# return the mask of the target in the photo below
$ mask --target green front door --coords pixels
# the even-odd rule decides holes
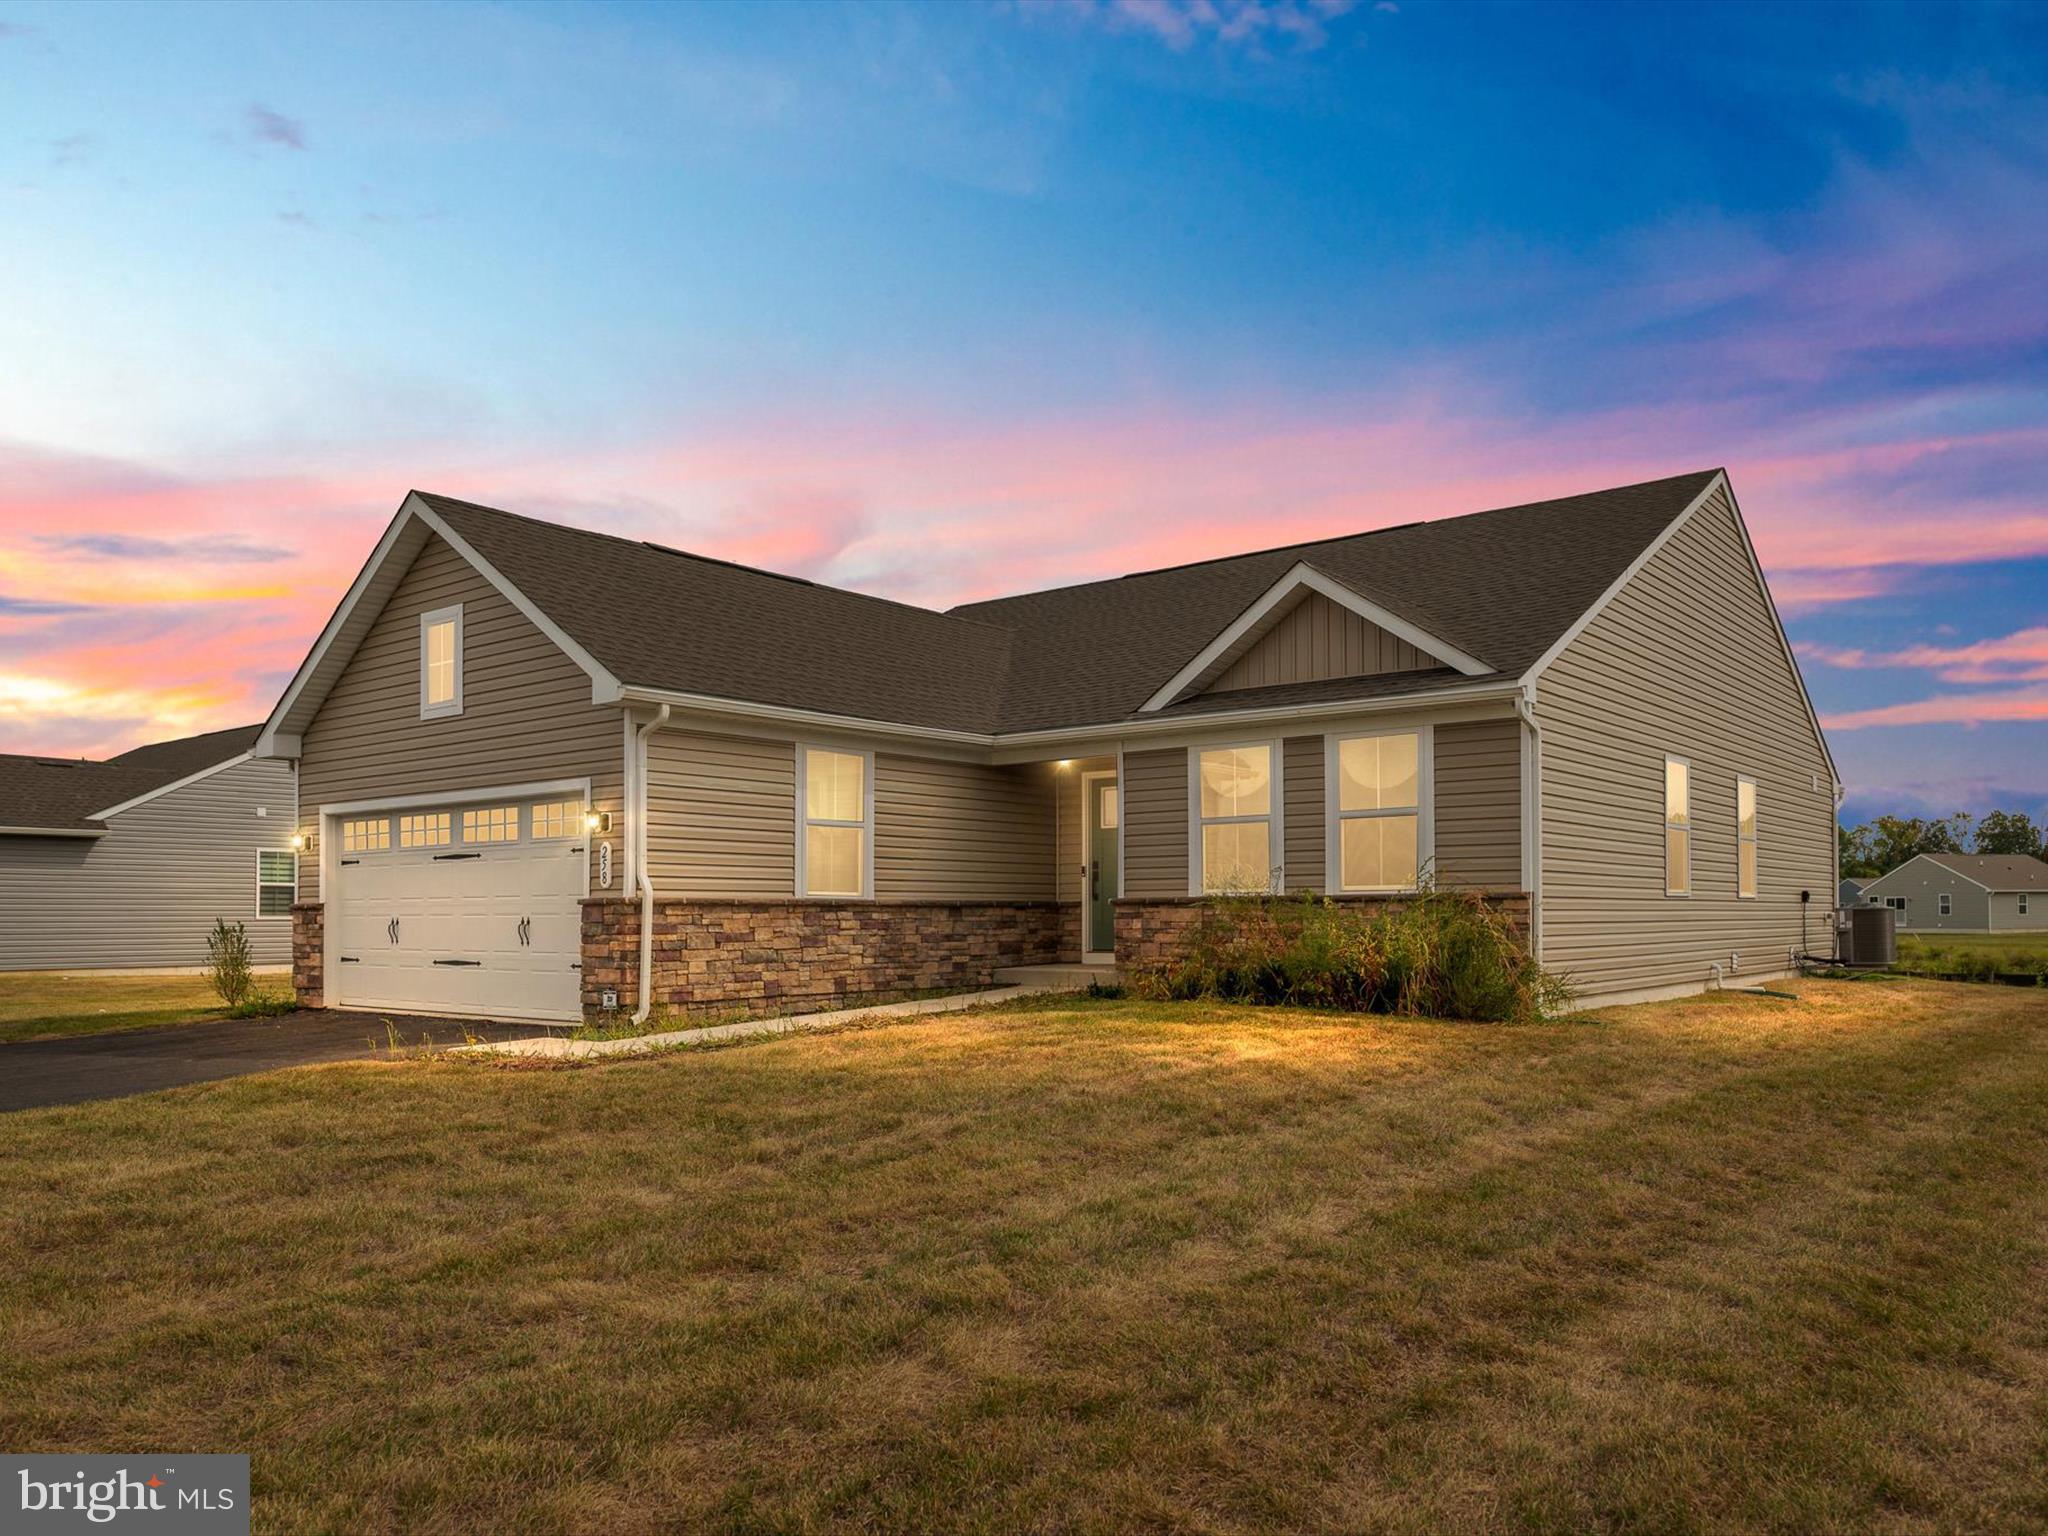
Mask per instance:
[[[1086,951],[1108,953],[1114,950],[1113,908],[1111,904],[1117,895],[1119,878],[1118,850],[1120,809],[1118,784],[1110,778],[1087,780],[1088,888]]]

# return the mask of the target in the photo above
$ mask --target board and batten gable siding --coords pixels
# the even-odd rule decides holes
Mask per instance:
[[[447,543],[435,536],[421,549],[303,734],[299,787],[300,804],[309,819],[322,805],[588,777],[595,809],[623,811],[623,722],[619,707],[592,705],[590,678]],[[462,712],[434,719],[420,718],[420,618],[423,612],[462,604]],[[306,858],[301,879],[302,900],[318,899],[318,859]],[[597,891],[596,857],[600,839],[592,838],[591,890]]]
[[[1126,897],[1183,897],[1189,895],[1189,776],[1187,748],[1179,747],[1123,753],[1123,890]]]
[[[1700,985],[1739,953],[1739,976],[1781,972],[1802,940],[1801,891],[1811,892],[1803,937],[1815,949],[1829,946],[1836,834],[1831,771],[1726,495],[1717,490],[1539,677],[1535,711],[1542,728],[1542,945],[1544,961],[1589,996]],[[1691,761],[1692,895],[1665,895],[1664,780],[1667,753]],[[1753,901],[1737,898],[1736,777],[1758,781],[1759,890]]]
[[[1238,658],[1228,664],[1207,689],[1211,692],[1425,669],[1441,664],[1409,643],[1318,592],[1311,592]]]
[[[1007,767],[879,753],[875,759],[875,895],[881,899],[997,901],[1048,901],[1054,898],[1055,827],[1053,770],[1048,763]]]
[[[243,762],[149,801],[108,820],[106,833],[97,839],[0,836],[0,970],[190,967],[206,962],[205,938],[217,917],[245,924],[255,964],[284,965],[292,959],[292,920],[257,917],[257,852],[290,850],[295,817],[293,768],[284,760]]]
[[[1327,855],[1325,788],[1326,738],[1318,735],[1285,737],[1282,747],[1282,799],[1283,887],[1289,891],[1324,890]]]
[[[1523,889],[1521,849],[1521,723],[1516,717],[1440,724],[1433,728],[1433,781],[1434,871],[1439,884],[1492,891]]]
[[[665,729],[653,732],[648,739],[648,874],[660,897],[790,898],[795,882],[795,754],[791,741],[706,735]]]

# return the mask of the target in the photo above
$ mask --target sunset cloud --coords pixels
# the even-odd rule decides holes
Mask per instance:
[[[1997,722],[2048,722],[2048,688],[2033,688],[1938,696],[1862,709],[1823,714],[1820,721],[1825,730],[1848,732],[1874,727],[1943,724],[1979,725]]]
[[[1956,646],[1920,644],[1889,651],[1877,651],[1812,644],[1801,647],[1801,653],[1827,665],[1848,669],[1912,669],[1932,671],[1943,681],[1964,684],[1988,684],[2048,680],[2048,627],[2033,627],[2012,634]]]

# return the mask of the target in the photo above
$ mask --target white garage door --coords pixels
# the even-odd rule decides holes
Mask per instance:
[[[582,801],[575,801],[475,804],[338,817],[329,834],[337,854],[334,902],[337,1003],[343,1007],[501,1018],[580,1020],[580,901],[587,883]]]

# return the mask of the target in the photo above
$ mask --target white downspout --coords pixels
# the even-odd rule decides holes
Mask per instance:
[[[633,805],[629,806],[628,813],[633,819],[631,837],[641,904],[639,958],[638,1001],[631,1021],[637,1026],[645,1023],[651,1011],[652,930],[655,895],[648,869],[647,812],[647,741],[652,732],[666,723],[671,713],[671,705],[663,704],[656,715],[636,731],[634,757],[631,767]]]
[[[1525,687],[1514,696],[1517,712],[1530,734],[1529,791],[1524,801],[1530,824],[1524,829],[1525,873],[1529,886],[1530,908],[1530,949],[1532,957],[1540,965],[1542,961],[1542,813],[1542,739],[1540,727],[1530,705],[1529,690]]]

